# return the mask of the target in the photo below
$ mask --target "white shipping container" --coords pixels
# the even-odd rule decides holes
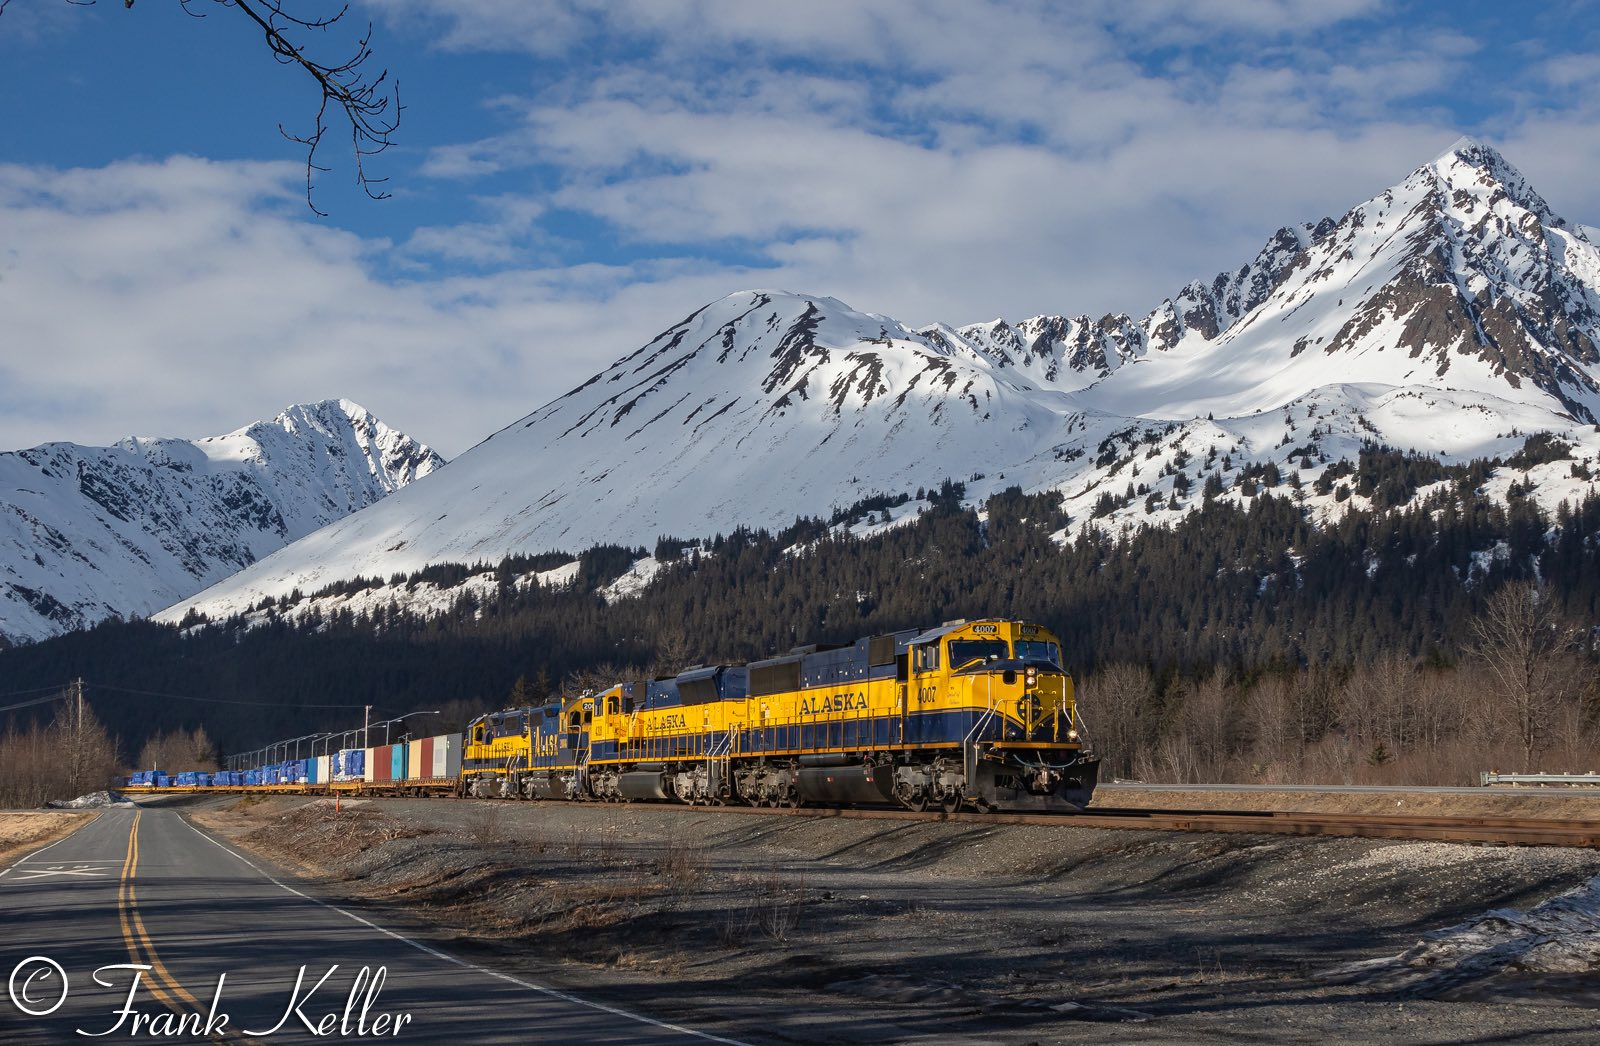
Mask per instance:
[[[432,777],[453,779],[459,776],[461,769],[462,747],[462,734],[450,734],[434,738],[433,751],[433,764]]]
[[[332,781],[332,757],[328,755],[316,757],[316,771],[315,782],[320,783],[328,783]]]
[[[365,750],[363,773],[363,780],[368,783],[374,783],[377,779],[375,775],[376,769],[376,761],[374,757],[376,749],[369,748]]]

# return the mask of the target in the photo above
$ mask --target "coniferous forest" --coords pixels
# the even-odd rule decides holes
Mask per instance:
[[[1090,726],[1112,774],[1179,780],[1460,780],[1476,770],[1556,758],[1580,764],[1593,749],[1595,624],[1600,623],[1600,496],[1547,513],[1516,490],[1505,504],[1478,495],[1483,466],[1442,467],[1425,459],[1373,451],[1336,478],[1372,504],[1321,527],[1308,521],[1294,481],[1277,475],[1243,476],[1245,504],[1211,498],[1176,527],[1086,531],[1063,544],[1057,537],[1067,523],[1054,496],[1005,491],[977,511],[963,506],[960,484],[945,483],[917,519],[861,539],[839,534],[836,523],[877,519],[891,506],[868,502],[773,533],[742,530],[701,542],[662,537],[653,553],[666,564],[638,594],[608,600],[597,593],[647,551],[603,547],[579,554],[573,583],[556,588],[518,583],[518,576],[574,559],[560,553],[474,566],[440,566],[388,582],[449,584],[489,570],[501,580],[488,597],[464,591],[446,613],[423,619],[391,604],[369,616],[308,614],[290,622],[275,603],[242,620],[168,626],[123,621],[0,653],[0,675],[17,691],[84,678],[95,712],[130,756],[155,734],[204,727],[223,753],[320,730],[360,726],[363,704],[379,719],[422,708],[442,714],[412,722],[417,733],[458,728],[474,714],[569,687],[702,662],[747,660],[805,643],[832,642],[962,617],[1007,616],[1041,621],[1062,636]],[[1505,660],[1517,643],[1525,662],[1521,670]],[[356,580],[331,591],[383,584]]]

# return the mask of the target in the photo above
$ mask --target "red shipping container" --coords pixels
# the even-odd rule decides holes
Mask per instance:
[[[372,752],[373,768],[373,780],[377,783],[392,783],[393,777],[392,765],[393,745],[385,745],[374,748]]]

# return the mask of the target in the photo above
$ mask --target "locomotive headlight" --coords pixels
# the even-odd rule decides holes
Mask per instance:
[[[1025,675],[1026,685],[1031,687],[1037,685],[1038,675],[1038,670],[1036,666],[1029,665],[1025,671]]]

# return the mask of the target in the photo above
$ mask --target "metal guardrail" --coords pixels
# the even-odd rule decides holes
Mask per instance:
[[[1571,786],[1581,786],[1600,787],[1600,773],[1574,774],[1504,774],[1493,772],[1482,772],[1480,776],[1481,786],[1488,787],[1496,785]]]

